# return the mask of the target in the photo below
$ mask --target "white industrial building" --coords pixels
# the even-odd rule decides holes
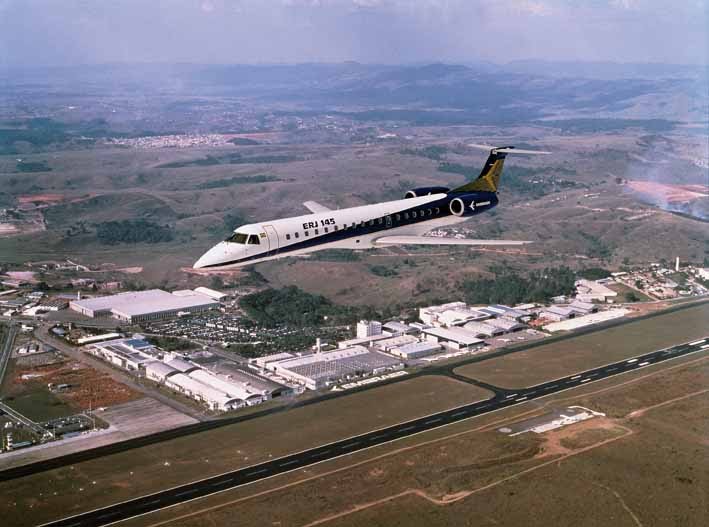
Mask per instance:
[[[482,322],[471,321],[465,324],[463,328],[469,331],[477,337],[480,338],[493,337],[501,335],[504,333],[504,330],[489,324]]]
[[[399,336],[382,339],[375,342],[374,345],[376,348],[386,352],[389,352],[391,349],[418,342],[417,338],[411,335],[399,335]]]
[[[598,311],[598,306],[592,303],[579,301],[580,300],[576,300],[567,307],[580,315],[585,315],[594,312]]]
[[[167,364],[159,361],[156,361],[146,364],[145,369],[146,377],[158,383],[164,383],[168,376],[181,372]]]
[[[618,294],[604,285],[594,281],[583,279],[581,279],[575,282],[577,294],[576,295],[576,299],[584,302],[590,302],[594,301],[606,302],[614,299]]]
[[[411,360],[428,356],[437,353],[443,349],[441,345],[437,343],[424,341],[425,342],[415,342],[394,348],[389,352],[393,355],[398,356],[405,360]]]
[[[383,331],[389,332],[392,336],[396,336],[410,334],[417,334],[420,330],[416,328],[402,322],[394,321],[390,321],[383,324]]]
[[[401,361],[383,353],[369,350],[361,345],[350,348],[310,354],[294,357],[279,361],[268,362],[267,367],[279,375],[296,383],[304,385],[306,388],[315,390],[341,380],[378,374],[387,371],[402,369],[404,365]]]
[[[205,295],[217,301],[221,301],[229,297],[227,294],[216,290],[201,286],[194,289],[195,292]]]
[[[548,324],[544,325],[545,330],[550,332],[565,331],[569,331],[581,328],[587,326],[604,322],[625,316],[631,311],[625,309],[611,309],[594,313]]]
[[[524,324],[520,323],[513,319],[502,317],[498,318],[492,318],[485,321],[485,324],[495,327],[501,330],[506,333],[518,331],[528,327]]]
[[[76,300],[72,300],[69,305],[72,310],[93,318],[110,316],[127,323],[134,323],[157,320],[176,316],[182,313],[189,313],[200,312],[218,307],[219,303],[208,296],[194,291],[179,291],[174,294],[157,289],[143,291],[123,293],[109,296]]]
[[[362,320],[357,323],[356,330],[356,337],[360,339],[364,339],[370,337],[380,335],[382,334],[382,326],[381,322],[373,321]]]
[[[553,305],[549,307],[544,309],[539,313],[539,317],[548,320],[559,321],[574,317],[576,313],[574,310],[559,306]]]
[[[468,350],[483,346],[485,344],[484,341],[476,337],[474,333],[459,327],[454,327],[450,328],[433,328],[425,329],[423,332],[427,341],[441,344],[456,350]]]
[[[106,361],[120,368],[141,373],[145,370],[147,364],[157,360],[162,355],[160,351],[143,339],[137,338],[122,338],[90,344],[85,347],[85,351]]]

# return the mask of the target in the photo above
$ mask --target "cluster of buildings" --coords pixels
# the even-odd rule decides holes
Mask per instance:
[[[372,320],[362,320],[357,324],[355,338],[340,341],[331,349],[323,351],[318,343],[316,352],[303,354],[279,353],[251,359],[252,367],[264,374],[273,374],[284,381],[315,390],[336,384],[402,370],[406,365],[433,356],[477,352],[487,347],[484,337],[516,332],[529,327],[523,322],[533,316],[525,310],[499,305],[488,306],[483,308],[471,308],[461,301],[421,308],[419,313],[421,322],[405,323],[398,321],[381,322]]]
[[[235,363],[219,358],[208,352],[201,352],[191,355],[186,355],[165,351],[151,344],[137,334],[131,338],[115,338],[85,345],[85,351],[115,366],[151,380],[197,401],[214,411],[227,411],[261,403],[272,398],[291,394],[293,389],[238,367]]]
[[[681,266],[678,258],[673,269],[659,263],[650,264],[648,268],[630,271],[613,273],[614,280],[629,287],[637,290],[653,299],[661,300],[682,297],[703,295],[709,293],[709,269],[690,265]]]

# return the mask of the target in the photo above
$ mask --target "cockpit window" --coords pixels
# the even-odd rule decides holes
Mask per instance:
[[[257,235],[250,235],[248,240],[248,244],[259,245],[260,243],[259,239]]]
[[[247,234],[239,233],[234,233],[231,237],[225,240],[226,242],[242,244],[246,244],[247,242],[248,235]]]

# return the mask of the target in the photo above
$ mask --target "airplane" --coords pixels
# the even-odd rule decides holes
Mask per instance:
[[[406,192],[404,199],[335,210],[313,201],[302,203],[312,214],[243,225],[237,228],[230,237],[214,246],[198,259],[192,268],[203,270],[229,270],[270,260],[306,254],[327,249],[341,249],[354,250],[409,245],[516,246],[531,243],[527,241],[466,239],[429,236],[422,236],[431,230],[459,223],[490,210],[498,205],[498,188],[505,158],[509,154],[549,154],[550,152],[517,149],[513,146],[498,147],[471,144],[470,147],[489,149],[489,155],[479,176],[474,180],[454,189],[436,186],[415,188]]]

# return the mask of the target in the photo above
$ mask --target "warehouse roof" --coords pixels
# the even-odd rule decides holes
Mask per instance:
[[[161,289],[153,289],[144,291],[121,293],[115,295],[71,301],[73,305],[96,311],[111,310],[126,316],[135,316],[148,313],[177,310],[203,306],[215,306],[219,304],[208,296],[192,291],[183,295],[175,295]]]
[[[169,375],[178,371],[178,370],[165,363],[158,361],[154,361],[146,365],[146,372],[151,373],[151,372],[160,376],[165,377]]]
[[[422,332],[426,334],[432,335],[445,340],[456,342],[467,345],[482,343],[484,342],[482,340],[477,338],[474,333],[459,327],[454,327],[450,328],[434,328],[426,329]]]

